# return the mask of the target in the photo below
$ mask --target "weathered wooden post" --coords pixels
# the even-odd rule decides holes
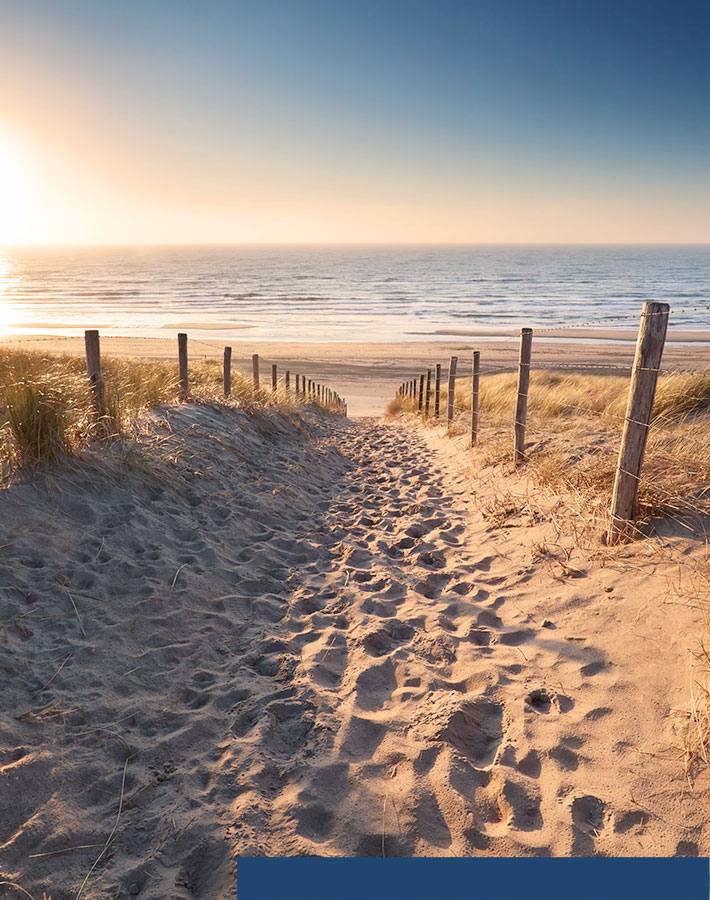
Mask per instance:
[[[253,354],[252,357],[253,379],[254,390],[259,390],[260,385],[259,368],[259,354]]]
[[[273,363],[271,368],[272,378],[272,393],[276,393],[277,389],[277,365]]]
[[[525,438],[527,415],[527,408],[530,374],[531,350],[533,333],[531,328],[523,328],[521,332],[521,339],[519,359],[518,385],[514,429],[514,462],[517,466],[526,460],[525,447]]]
[[[225,397],[229,397],[231,392],[231,362],[232,348],[228,346],[224,348],[223,367],[223,388]]]
[[[297,397],[300,395],[300,374],[296,372],[295,379],[295,393]]]
[[[290,370],[286,370],[284,378],[284,384],[286,393],[290,393]]]
[[[431,369],[427,369],[426,383],[425,406],[425,416],[428,420],[430,413],[430,405],[431,383],[431,378],[432,374]]]
[[[99,330],[85,330],[86,365],[92,404],[97,419],[102,420],[106,414],[105,391],[101,365]]]
[[[421,374],[419,380],[418,405],[418,410],[421,415],[423,408],[424,380],[425,379],[423,374]]]
[[[177,335],[178,341],[179,380],[179,399],[184,400],[187,398],[189,390],[188,377],[188,362],[187,341],[188,337],[186,333],[180,333]]]
[[[441,365],[436,363],[435,378],[435,410],[434,414],[436,419],[438,419],[440,414],[440,394],[441,372]]]
[[[480,351],[473,351],[472,358],[472,387],[471,410],[471,446],[476,446],[479,427],[479,391],[480,369]]]
[[[449,366],[448,379],[447,413],[447,426],[450,426],[453,420],[454,412],[455,384],[457,365],[457,357],[451,357]]]
[[[611,504],[611,520],[608,533],[608,543],[614,543],[634,535],[632,521],[634,517],[641,471],[654,402],[658,376],[666,335],[670,308],[667,303],[645,302],[642,311],[631,378],[626,412]]]

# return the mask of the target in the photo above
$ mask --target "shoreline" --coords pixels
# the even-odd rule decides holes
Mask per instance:
[[[195,331],[201,334],[199,340],[211,342],[238,341],[263,344],[338,345],[342,346],[392,344],[398,345],[449,342],[464,338],[488,342],[498,340],[516,340],[522,328],[498,326],[401,332],[403,338],[386,341],[355,338],[350,340],[284,339],[238,336],[229,337],[232,331],[249,332],[260,326],[254,323],[216,322],[208,323],[185,321],[156,326],[155,331],[161,333],[144,335],[128,334],[115,334],[90,321],[85,328],[98,328],[103,340],[120,341],[166,341],[171,339],[163,332]],[[638,322],[629,327],[561,326],[532,326],[536,342],[565,343],[576,341],[593,344],[603,344],[611,342],[635,343],[638,332]],[[72,324],[43,323],[34,326],[47,331],[25,332],[0,332],[0,345],[25,341],[81,339],[85,329]],[[666,345],[698,344],[710,346],[710,328],[676,328],[669,324]]]

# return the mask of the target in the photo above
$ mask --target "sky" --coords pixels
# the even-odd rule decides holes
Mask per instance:
[[[202,0],[100,0],[0,0],[0,243],[60,244],[265,242],[710,243],[710,3],[706,0]]]

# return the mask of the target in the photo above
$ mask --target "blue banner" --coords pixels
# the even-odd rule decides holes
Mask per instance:
[[[708,900],[710,893],[708,858],[404,858],[299,858],[239,858],[237,868],[237,900]]]

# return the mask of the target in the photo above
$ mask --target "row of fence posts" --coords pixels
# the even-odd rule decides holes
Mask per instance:
[[[106,416],[105,390],[102,372],[99,331],[88,329],[85,333],[85,344],[87,373],[94,412],[100,420]],[[334,390],[303,375],[295,373],[294,395],[306,402],[313,401],[334,408],[340,413],[347,416],[347,404]],[[188,356],[188,339],[186,333],[178,333],[178,351],[179,399],[186,400],[189,395]],[[223,393],[226,399],[230,396],[232,384],[232,347],[225,347],[223,357]],[[260,390],[260,375],[259,354],[252,354],[252,369],[254,390]],[[271,391],[275,394],[279,388],[278,379],[278,368],[276,364],[271,365]],[[285,393],[289,394],[291,390],[291,371],[285,370],[282,386]]]
[[[636,530],[633,524],[636,509],[640,476],[652,414],[660,365],[666,337],[670,308],[668,303],[646,302],[643,306],[631,375],[627,404],[611,502],[610,523],[606,537],[608,543],[615,543],[633,536]],[[531,363],[533,330],[524,327],[521,331],[514,427],[513,459],[516,466],[526,462],[525,442]],[[416,402],[418,413],[430,419],[430,399],[432,371],[429,367],[426,373],[403,382],[397,393]],[[472,447],[478,443],[480,429],[479,400],[480,372],[480,351],[473,351],[472,362],[470,437]],[[449,362],[446,425],[450,427],[454,417],[454,398],[458,357],[452,356]],[[440,419],[441,365],[436,364],[434,380],[434,419]]]
[[[305,400],[317,401],[325,405],[335,406],[338,412],[347,415],[347,404],[337,393],[327,386],[319,383],[299,373],[295,373],[294,386],[295,395]],[[255,390],[260,390],[260,367],[259,354],[252,354],[252,363],[253,382]],[[271,364],[271,391],[276,393],[278,389],[278,364]],[[291,370],[285,370],[283,378],[283,388],[287,394],[291,389]]]

